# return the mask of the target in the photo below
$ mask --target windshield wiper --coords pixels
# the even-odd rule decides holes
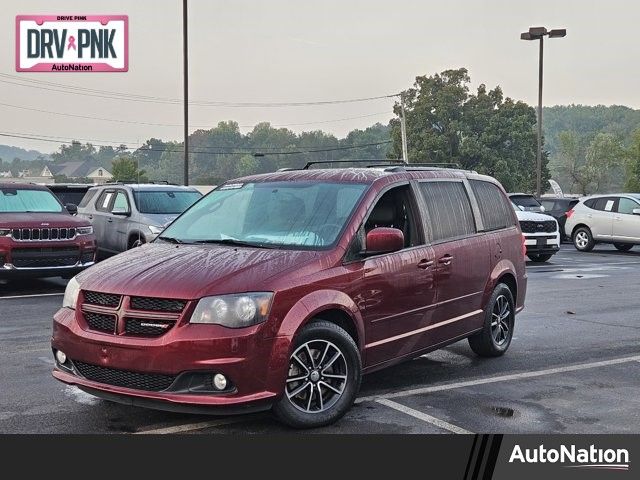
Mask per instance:
[[[186,242],[176,238],[165,236],[158,236],[160,237],[156,237],[160,240],[167,241],[165,242],[176,244],[185,244]]]
[[[270,249],[277,248],[276,246],[259,243],[248,242],[240,240],[228,238],[223,239],[212,239],[200,240],[195,243],[212,244],[219,244],[235,246],[240,246],[249,247]]]

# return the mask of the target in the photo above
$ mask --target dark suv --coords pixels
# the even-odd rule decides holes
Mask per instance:
[[[155,241],[112,258],[75,277],[67,287],[62,308],[54,315],[52,345],[56,363],[53,374],[57,379],[104,398],[129,404],[184,411],[239,412],[271,408],[282,421],[296,427],[315,427],[336,421],[349,409],[359,389],[362,375],[468,338],[472,350],[481,356],[498,357],[507,351],[513,335],[515,314],[523,308],[526,289],[523,238],[514,212],[501,186],[492,178],[464,171],[396,167],[372,169],[298,170],[259,175],[229,181],[217,188],[176,219]]]
[[[65,208],[46,187],[30,184],[0,183],[0,277],[9,278],[27,275],[41,277],[63,276],[69,278],[95,262],[96,242],[91,225],[86,221],[73,216],[67,210],[75,210],[75,205],[68,204]]]

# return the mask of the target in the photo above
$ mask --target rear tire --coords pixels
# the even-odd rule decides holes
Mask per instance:
[[[617,243],[613,243],[614,247],[619,251],[624,252],[626,252],[632,249],[634,245],[632,244]]]
[[[495,288],[485,309],[484,318],[484,324],[482,330],[476,334],[468,338],[469,345],[476,354],[483,357],[497,357],[503,355],[509,348],[513,335],[515,320],[515,307],[512,292],[506,284],[500,283]]]
[[[350,409],[360,388],[362,367],[359,349],[350,335],[338,325],[320,319],[304,327],[294,338],[287,379],[282,396],[273,407],[273,412],[280,421],[293,428],[313,428],[328,425],[337,421]]]
[[[595,244],[593,237],[589,228],[585,227],[578,227],[573,233],[573,240],[574,246],[577,250],[585,252],[589,252],[594,248]]]
[[[530,254],[532,255],[527,255],[532,262],[540,263],[547,262],[552,256],[552,254]]]

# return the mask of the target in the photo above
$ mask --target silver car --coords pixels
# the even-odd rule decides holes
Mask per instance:
[[[596,243],[611,243],[620,251],[628,251],[635,245],[640,245],[640,194],[610,194],[593,196],[582,199],[573,209],[567,212],[567,220],[565,226],[566,233],[571,236],[576,249],[582,251],[589,251],[593,249]]]
[[[78,207],[78,216],[89,220],[93,225],[99,254],[103,256],[115,254],[151,241],[170,223],[185,210],[202,197],[201,193],[191,187],[157,184],[126,184],[116,183],[102,185],[90,188]]]

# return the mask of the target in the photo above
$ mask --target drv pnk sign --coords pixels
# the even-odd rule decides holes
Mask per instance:
[[[128,72],[128,16],[124,15],[17,15],[16,20],[16,71],[55,72]]]

